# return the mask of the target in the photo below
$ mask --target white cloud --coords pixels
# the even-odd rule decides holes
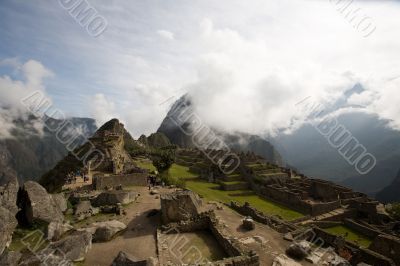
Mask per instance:
[[[96,122],[98,126],[100,126],[113,118],[118,118],[117,114],[116,113],[115,103],[106,98],[107,97],[103,94],[99,93],[99,94],[94,95],[92,104],[91,105],[91,112],[92,117],[96,119]]]
[[[0,78],[0,122],[1,126],[0,131],[0,139],[12,137],[11,131],[14,127],[14,121],[17,119],[26,119],[30,114],[26,106],[21,103],[21,100],[36,91],[40,91],[42,95],[46,95],[46,93],[43,81],[46,77],[52,76],[52,72],[44,67],[40,62],[34,60],[30,60],[22,64],[14,60],[6,59],[2,61],[3,65],[6,64],[14,67],[14,71],[21,75],[21,79],[13,79],[9,76],[5,75]],[[42,128],[37,121],[30,121],[33,123],[27,123],[26,128],[31,132],[41,133]]]
[[[175,38],[173,33],[169,31],[165,30],[159,30],[158,29],[157,34],[160,36],[166,39],[170,40],[174,40]]]
[[[46,39],[54,49],[48,52],[46,59],[56,61],[58,83],[75,93],[63,93],[60,102],[75,102],[77,94],[85,96],[78,99],[86,99],[81,108],[65,106],[65,111],[96,115],[102,121],[113,116],[125,121],[128,128],[136,134],[155,131],[168,110],[168,104],[159,105],[171,97],[177,98],[188,90],[193,95],[198,111],[206,122],[225,129],[261,133],[292,125],[293,118],[300,121],[305,117],[295,107],[296,103],[309,95],[326,105],[336,101],[344,90],[348,89],[358,82],[362,83],[368,92],[352,97],[349,102],[366,105],[369,112],[375,112],[383,118],[393,120],[392,127],[400,123],[398,112],[399,94],[395,93],[397,81],[392,78],[400,75],[400,52],[400,28],[392,25],[400,25],[400,3],[393,1],[360,1],[356,3],[363,13],[371,17],[378,28],[367,39],[354,28],[330,1],[310,0],[252,0],[190,1],[178,0],[157,5],[150,1],[110,5],[107,1],[96,1],[96,8],[108,21],[109,26],[106,32],[98,38],[91,38],[68,17],[62,16],[58,5],[30,5],[38,10],[27,15],[43,12],[43,16],[31,18],[32,23],[24,23],[21,28],[33,25],[45,25],[28,41],[32,44],[29,48],[43,54],[42,40]],[[165,42],[159,38],[174,39]],[[71,74],[70,69],[78,69]],[[86,105],[90,111],[84,110]]]

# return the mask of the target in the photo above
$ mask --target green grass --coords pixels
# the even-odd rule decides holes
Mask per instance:
[[[152,161],[150,160],[137,160],[135,161],[134,161],[137,166],[144,169],[148,169],[150,171],[156,171],[156,169],[152,163]]]
[[[268,215],[278,215],[284,219],[289,221],[297,219],[303,217],[304,215],[296,211],[290,209],[284,206],[261,198],[255,194],[250,195],[236,196],[230,196],[233,194],[249,193],[253,192],[249,190],[231,191],[226,191],[218,190],[219,186],[215,184],[206,182],[198,179],[186,179],[186,188],[187,188],[203,196],[205,199],[213,201],[219,201],[225,203],[229,203],[232,201],[240,202],[238,203],[243,204],[246,202],[249,202],[251,206]]]
[[[197,174],[190,172],[188,167],[176,164],[173,164],[168,171],[169,176],[177,178],[189,178],[198,177],[198,174]]]
[[[247,183],[243,181],[223,181],[222,183],[226,185],[234,185]]]
[[[336,226],[324,229],[326,231],[329,233],[339,236],[344,236],[347,241],[352,242],[363,247],[367,248],[371,244],[372,240],[369,238],[347,227],[342,225],[337,225],[339,226]],[[346,235],[347,232],[347,237]]]
[[[20,252],[25,249],[29,249],[35,251],[39,251],[45,248],[49,243],[44,234],[47,232],[47,224],[43,223],[38,223],[28,228],[23,228],[18,226],[14,232],[13,235],[12,241],[8,249],[12,251],[16,251]]]

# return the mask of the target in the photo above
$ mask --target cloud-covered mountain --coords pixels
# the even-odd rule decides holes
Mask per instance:
[[[262,156],[268,160],[280,164],[282,163],[282,159],[280,155],[273,146],[267,141],[256,135],[253,135],[242,132],[226,132],[211,127],[206,124],[196,124],[201,120],[196,114],[191,101],[190,96],[186,94],[174,103],[166,117],[161,124],[157,132],[161,132],[165,134],[172,143],[184,147],[200,147],[196,144],[202,143],[195,140],[197,139],[201,139],[213,136],[219,141],[217,146],[212,145],[206,147],[209,148],[218,149],[222,147],[220,145],[227,145],[230,149],[238,151],[251,151]],[[198,134],[196,133],[190,134],[190,132],[197,127],[202,127]]]
[[[306,174],[311,176],[337,181],[356,190],[373,195],[391,183],[398,170],[398,163],[400,159],[400,132],[390,127],[391,121],[382,119],[375,114],[367,112],[364,107],[353,103],[351,99],[359,97],[366,92],[361,85],[358,84],[351,89],[345,92],[334,104],[318,110],[317,115],[312,119],[317,120],[329,116],[336,117],[340,125],[343,125],[351,134],[356,139],[376,158],[376,166],[368,173],[364,175],[359,174],[353,165],[351,165],[339,154],[338,149],[331,146],[326,138],[319,133],[311,123],[306,123],[301,126],[290,134],[285,134],[281,133],[276,136],[271,138],[271,141],[287,162]]]

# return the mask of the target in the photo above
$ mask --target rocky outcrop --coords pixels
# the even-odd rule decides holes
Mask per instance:
[[[112,266],[156,266],[157,264],[157,260],[154,258],[150,257],[149,259],[145,260],[139,260],[134,257],[131,255],[121,251],[118,255],[114,260],[112,264]]]
[[[74,262],[83,261],[87,252],[89,251],[92,245],[92,235],[90,232],[82,231],[77,231],[56,242],[50,244],[49,249],[51,250],[55,250],[62,254],[64,258]]]
[[[309,253],[311,249],[310,245],[311,244],[305,241],[300,241],[302,242],[296,242],[292,244],[287,248],[286,253],[288,256],[292,258],[297,260],[301,260],[308,256]]]
[[[41,177],[40,182],[49,192],[60,192],[65,182],[65,176],[72,171],[85,167],[89,167],[88,163],[90,162],[90,169],[111,174],[122,174],[129,173],[135,170],[135,166],[127,150],[128,146],[134,149],[136,143],[120,122],[116,119],[112,119],[99,128],[93,136],[85,143],[71,152],[62,160],[58,162],[56,166]]]
[[[75,207],[75,209],[74,214],[77,220],[82,220],[92,216],[98,213],[99,213],[99,209],[97,208],[92,207],[91,202],[89,201],[80,201]]]
[[[19,265],[19,262],[22,256],[21,252],[7,251],[0,256],[0,265],[5,266],[15,266]]]
[[[60,194],[52,194],[52,197],[54,201],[60,210],[64,213],[68,208],[67,201],[63,193],[58,193]]]
[[[99,222],[93,223],[90,227],[82,229],[83,230],[92,234],[93,238],[93,242],[105,242],[109,241],[113,238],[120,232],[126,229],[128,227],[123,223],[122,222],[115,220],[111,220],[113,221]]]
[[[3,186],[0,186],[0,253],[1,255],[5,248],[11,243],[13,231],[14,231],[17,225],[17,221],[15,217],[18,209],[16,204],[17,202],[18,182],[16,176],[9,176],[6,183],[4,179],[2,180]]]
[[[17,225],[17,221],[13,213],[9,211],[9,210],[5,208],[0,206],[0,254],[2,254],[5,248],[9,246],[11,242],[12,239],[12,235]]]
[[[60,240],[63,235],[69,231],[73,229],[73,226],[67,223],[53,222],[52,222],[48,225],[47,230],[47,239],[51,241],[55,241]]]
[[[255,228],[255,224],[254,220],[250,217],[246,217],[246,218],[242,220],[242,227],[246,230],[254,230]]]
[[[54,199],[52,195],[48,194],[44,187],[36,182],[32,181],[24,182],[24,186],[18,191],[18,195],[17,204],[21,210],[19,212],[17,216],[19,223],[23,225],[29,225],[36,221],[43,221],[48,223],[53,222],[62,222],[64,218],[63,214],[60,208]]]
[[[177,222],[182,220],[186,220],[190,218],[198,215],[201,211],[202,202],[198,195],[191,191],[178,191],[173,193],[161,195],[161,204],[162,220],[165,225],[172,222]]]
[[[15,215],[16,214],[18,209],[17,206],[17,195],[19,187],[18,181],[16,176],[8,176],[8,181],[3,183],[2,185],[0,181],[0,206],[1,206],[7,209],[12,213]]]

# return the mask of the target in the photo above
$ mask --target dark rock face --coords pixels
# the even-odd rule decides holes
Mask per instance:
[[[64,218],[62,211],[53,198],[43,187],[36,182],[32,181],[27,181],[29,182],[25,182],[24,186],[19,190],[17,203],[20,209],[21,209],[17,215],[19,223],[23,225],[29,225],[36,221],[43,221],[48,223],[53,222],[62,222]]]
[[[11,242],[12,238],[12,235],[17,225],[17,221],[14,214],[7,209],[5,208],[0,206],[0,254],[2,254],[5,248],[8,247]]]

